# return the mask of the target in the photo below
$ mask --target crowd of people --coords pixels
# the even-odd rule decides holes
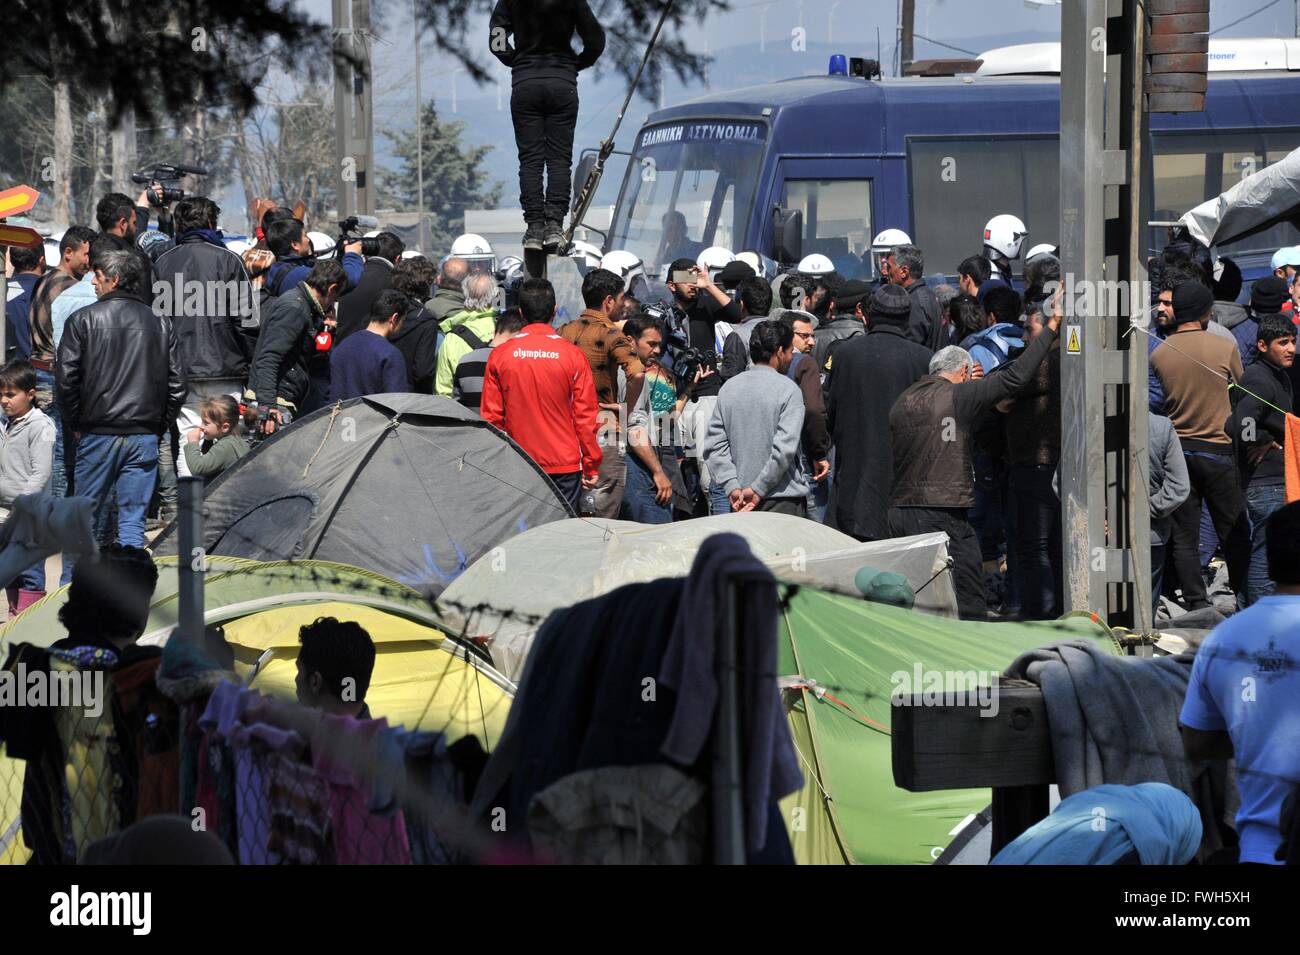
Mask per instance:
[[[1061,443],[1060,261],[1049,246],[1032,249],[1015,279],[1005,248],[988,246],[956,264],[957,286],[926,283],[926,256],[908,239],[874,251],[876,282],[842,278],[824,256],[810,255],[793,270],[775,275],[760,255],[711,248],[669,264],[662,303],[638,279],[635,257],[612,253],[584,270],[581,315],[561,324],[553,286],[540,278],[504,283],[484,262],[451,254],[436,264],[389,232],[342,239],[331,253],[316,256],[303,222],[289,208],[265,207],[253,246],[240,256],[224,244],[216,203],[202,196],[176,202],[171,236],[149,229],[150,196],[105,195],[96,208],[98,230],[73,225],[61,237],[59,265],[48,269],[40,251],[11,250],[10,262],[21,294],[9,303],[11,358],[0,374],[5,414],[0,507],[32,489],[96,499],[96,533],[103,541],[143,547],[151,513],[157,527],[176,513],[176,475],[216,476],[259,439],[328,404],[368,394],[413,391],[450,396],[511,436],[553,481],[578,514],[655,523],[750,510],[782,512],[824,522],[862,541],[931,532],[948,535],[961,615],[1049,619],[1061,614],[1063,550],[1057,477]],[[1209,605],[1206,568],[1219,551],[1240,607],[1271,591],[1265,563],[1267,517],[1283,503],[1285,418],[1293,409],[1298,250],[1282,249],[1246,298],[1239,268],[1188,242],[1174,242],[1150,263],[1156,294],[1150,352],[1153,588],[1193,610]],[[9,590],[13,609],[44,592],[36,567]]]

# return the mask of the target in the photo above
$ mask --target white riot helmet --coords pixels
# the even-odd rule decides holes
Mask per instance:
[[[316,231],[307,232],[307,236],[310,242],[313,256],[320,256],[333,250],[335,243],[333,239],[324,233]]]
[[[985,227],[983,235],[984,246],[1000,257],[1010,260],[1018,258],[1021,252],[1022,244],[1028,233],[1024,223],[1016,216],[1009,214],[1000,214],[989,220]]]
[[[735,255],[728,249],[718,246],[713,246],[705,249],[698,255],[696,264],[701,270],[706,270],[712,275],[735,260]]]
[[[799,262],[796,271],[804,275],[826,275],[835,271],[834,265],[828,257],[819,253],[813,253],[806,256]]]
[[[579,267],[584,271],[600,267],[603,254],[599,247],[589,241],[581,240],[574,240],[568,253],[568,257],[578,260]]]
[[[465,260],[468,264],[471,272],[475,271],[493,273],[497,270],[496,257],[489,242],[479,234],[465,233],[456,238],[451,245],[451,256]]]
[[[1027,263],[1042,255],[1056,256],[1056,247],[1049,243],[1041,243],[1031,248],[1025,255],[1025,262]]]
[[[403,260],[418,257],[425,258],[424,254],[420,251],[416,249],[406,249],[401,254],[399,258]]]
[[[615,250],[604,255],[600,260],[599,268],[612,272],[623,279],[625,291],[644,301],[644,288],[648,285],[643,261],[632,252],[624,250]]]
[[[498,275],[503,286],[509,286],[522,278],[524,273],[524,262],[519,256],[507,255],[500,260]]]
[[[743,262],[751,268],[757,276],[766,278],[768,274],[767,265],[762,255],[755,251],[742,251],[736,255],[736,260]]]
[[[882,231],[873,238],[871,245],[872,253],[887,253],[895,246],[911,244],[911,239],[903,230],[890,228]]]

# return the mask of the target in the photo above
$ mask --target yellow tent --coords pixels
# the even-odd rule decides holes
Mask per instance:
[[[376,643],[376,663],[366,700],[374,717],[386,717],[390,724],[441,732],[451,741],[473,734],[489,751],[500,737],[515,686],[491,666],[479,650],[440,630],[440,618],[418,592],[380,575],[335,563],[310,561],[265,563],[231,558],[210,558],[205,583],[205,622],[222,625],[236,657],[236,671],[251,687],[292,700],[294,696],[298,627],[324,615],[359,622]],[[24,863],[29,855],[21,836],[20,807],[24,762],[0,754],[0,863]],[[54,592],[0,630],[0,652],[19,642],[47,646],[64,636],[56,615],[66,598],[66,587]],[[142,644],[164,644],[176,622],[178,581],[175,558],[158,558],[160,577]]]

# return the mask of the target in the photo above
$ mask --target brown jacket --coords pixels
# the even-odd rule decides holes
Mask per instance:
[[[577,319],[559,328],[558,334],[583,352],[591,368],[598,403],[604,405],[618,403],[618,371],[621,367],[629,382],[635,376],[644,375],[644,367],[636,355],[634,343],[600,312],[586,308]]]

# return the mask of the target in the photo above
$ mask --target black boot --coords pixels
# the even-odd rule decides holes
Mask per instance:
[[[537,221],[528,223],[523,239],[523,250],[532,252],[543,251],[546,233],[546,226],[544,222]]]
[[[562,252],[566,243],[561,221],[548,220],[545,225],[543,244],[544,249],[551,254]]]

